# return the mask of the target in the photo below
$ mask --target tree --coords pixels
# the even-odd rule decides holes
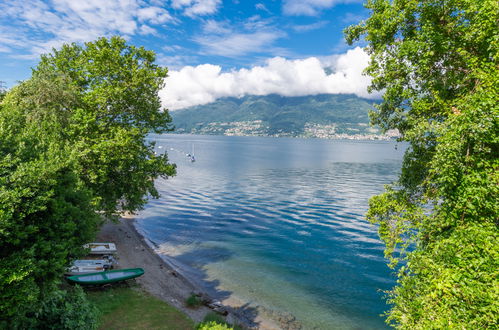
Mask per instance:
[[[33,72],[33,77],[44,79],[66,79],[76,93],[75,98],[69,110],[71,114],[71,122],[67,128],[69,141],[73,144],[73,155],[77,160],[79,175],[95,193],[96,208],[105,213],[109,217],[115,215],[121,210],[134,211],[143,207],[147,196],[159,197],[154,185],[154,179],[158,177],[168,177],[175,174],[175,165],[169,164],[166,154],[155,155],[152,143],[147,143],[146,138],[149,133],[163,133],[172,130],[169,111],[162,111],[158,91],[163,88],[167,70],[156,65],[154,52],[128,45],[122,38],[114,37],[109,39],[102,38],[83,47],[75,44],[65,45],[51,54],[43,56],[38,66]]]
[[[168,177],[175,174],[175,165],[168,163],[167,154],[155,155],[152,142],[147,142],[147,135],[152,132],[160,133],[171,130],[168,111],[162,111],[157,93],[162,86],[167,71],[154,64],[154,53],[128,45],[120,37],[89,42],[84,47],[74,44],[65,46],[42,58],[32,77],[9,91],[0,103],[0,311],[0,327],[17,328],[33,327],[32,320],[54,319],[58,314],[51,309],[73,304],[81,298],[59,292],[58,286],[63,272],[71,260],[83,252],[82,244],[92,239],[103,218],[112,218],[124,211],[134,212],[142,207],[149,196],[158,197],[153,181],[158,177]],[[71,324],[74,313],[68,313],[61,322]]]
[[[62,131],[57,128],[58,122],[46,112],[39,116],[25,108],[6,106],[0,110],[0,282],[0,328],[26,328],[26,322],[33,318],[42,298],[57,290],[57,283],[71,257],[81,253],[81,245],[92,238],[99,222],[99,218],[91,204],[92,194],[74,172],[72,161],[66,157],[71,151],[71,147],[63,142]],[[15,93],[6,96],[7,103]]]
[[[385,254],[390,258],[392,267],[398,266],[398,284],[388,295],[392,308],[388,313],[388,323],[401,328],[496,328],[499,310],[498,205],[499,179],[498,144],[499,36],[498,31],[499,3],[494,0],[399,1],[369,0],[365,6],[372,12],[367,20],[346,30],[347,41],[351,43],[364,37],[368,45],[366,49],[372,58],[366,72],[373,77],[371,90],[384,91],[383,100],[371,114],[371,121],[386,130],[396,128],[410,145],[405,155],[399,179],[382,194],[371,199],[367,219],[379,225],[379,234],[386,244]]]

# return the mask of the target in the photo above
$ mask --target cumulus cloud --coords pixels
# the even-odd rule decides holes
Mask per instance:
[[[355,94],[361,97],[370,98],[375,98],[380,96],[368,94],[367,89],[371,79],[362,75],[363,69],[367,66],[369,57],[362,49],[357,47],[343,54],[320,59],[315,57],[296,60],[290,60],[280,57],[276,57],[268,60],[265,65],[250,68],[223,72],[220,66],[208,64],[194,66],[186,66],[177,71],[170,71],[169,76],[166,80],[166,87],[159,93],[165,107],[172,110],[209,103],[221,97],[240,97],[246,95],[260,95],[277,94],[285,96],[300,96],[320,94]]]
[[[296,15],[315,16],[319,14],[321,10],[327,9],[332,7],[338,4],[343,3],[363,2],[363,0],[283,0],[283,13],[287,15]]]

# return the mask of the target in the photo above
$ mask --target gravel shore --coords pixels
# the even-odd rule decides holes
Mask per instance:
[[[209,297],[179,272],[172,267],[156,253],[135,228],[133,216],[122,216],[118,223],[109,222],[103,225],[97,237],[98,241],[115,243],[118,250],[117,258],[118,264],[116,268],[129,268],[140,267],[145,270],[145,274],[136,280],[144,290],[184,312],[196,322],[201,322],[207,313],[217,309],[227,315],[227,321],[234,324],[238,324],[250,329],[261,329],[272,330],[285,328],[268,319],[258,315],[253,315],[249,317],[242,312],[240,306],[229,306],[220,304]],[[185,300],[194,293],[202,297],[208,303],[195,309],[186,307]],[[205,305],[211,304],[211,308]]]
[[[118,251],[117,258],[118,264],[115,268],[129,268],[140,267],[145,270],[145,274],[136,280],[144,290],[184,312],[196,322],[201,322],[210,309],[204,306],[194,309],[185,307],[185,300],[194,292],[198,290],[185,278],[171,267],[158,255],[149,246],[135,228],[133,216],[124,216],[116,223],[109,222],[103,225],[98,235],[97,240],[104,242],[112,242],[116,244]]]

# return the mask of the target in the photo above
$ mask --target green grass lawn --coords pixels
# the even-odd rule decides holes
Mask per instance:
[[[195,328],[194,322],[181,312],[164,302],[149,294],[142,291],[136,287],[129,287],[122,286],[118,287],[112,287],[105,290],[93,291],[87,291],[88,299],[94,303],[100,312],[99,329],[177,329],[182,330],[187,329],[191,330]]]

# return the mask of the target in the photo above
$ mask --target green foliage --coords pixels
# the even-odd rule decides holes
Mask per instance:
[[[163,88],[167,70],[156,65],[154,52],[128,45],[122,38],[114,37],[108,40],[104,38],[88,43],[83,47],[75,44],[65,45],[51,54],[43,56],[38,66],[33,72],[33,77],[41,77],[49,80],[62,79],[68,82],[64,92],[72,91],[74,98],[69,98],[72,102],[64,106],[70,113],[71,120],[66,128],[68,139],[72,145],[79,176],[95,194],[94,204],[109,217],[121,210],[135,211],[144,205],[147,196],[159,197],[152,178],[175,175],[175,166],[168,163],[167,155],[155,155],[152,145],[145,142],[145,136],[151,132],[161,133],[171,130],[171,118],[168,111],[162,111],[158,91]],[[31,93],[25,93],[22,98],[30,98]]]
[[[208,329],[219,330],[239,330],[244,329],[239,325],[233,325],[228,323],[221,315],[214,312],[210,312],[205,315],[205,316],[202,323],[201,323],[197,325],[197,329],[201,329],[204,330]]]
[[[14,324],[28,315],[33,307],[42,302],[47,303],[51,292],[57,292],[57,285],[70,260],[83,253],[82,244],[92,240],[102,219],[99,213],[110,218],[122,211],[135,211],[143,206],[148,196],[158,196],[153,179],[175,175],[175,165],[169,164],[166,154],[155,156],[152,145],[144,141],[148,132],[163,132],[169,130],[170,118],[167,111],[161,111],[157,92],[163,85],[166,70],[155,65],[153,52],[127,45],[123,39],[115,37],[110,39],[100,39],[83,47],[73,44],[44,56],[30,79],[11,89],[0,103],[0,311],[0,320],[7,324]]]
[[[195,308],[201,306],[202,304],[202,299],[194,294],[191,294],[186,300],[186,305],[191,308]]]
[[[45,329],[82,329],[80,330],[94,329],[97,327],[96,312],[95,307],[88,301],[84,292],[80,287],[77,286],[66,291],[55,290],[41,300],[41,306],[33,313],[36,319],[35,327]]]
[[[225,320],[221,315],[214,312],[210,312],[206,314],[203,320],[203,322],[211,322],[222,323],[220,324],[225,323]]]
[[[70,258],[80,252],[82,244],[92,238],[99,220],[90,203],[92,195],[73,172],[71,162],[66,159],[66,153],[70,150],[61,143],[56,134],[49,130],[50,122],[41,123],[24,118],[11,108],[5,108],[0,114],[0,151],[2,155],[0,165],[0,308],[3,312],[0,318],[10,318],[21,315],[22,311],[38,301],[39,297],[48,291],[53,290],[56,279],[60,277]]]
[[[369,0],[366,5],[372,15],[365,21],[346,30],[349,43],[363,36],[368,43],[367,50],[372,58],[366,72],[373,77],[371,90],[385,90],[383,101],[371,115],[372,122],[386,129],[397,128],[411,145],[405,156],[400,177],[384,194],[372,198],[367,216],[370,221],[379,224],[379,234],[388,247],[385,251],[393,266],[400,264],[398,285],[389,294],[389,301],[393,306],[387,320],[397,327],[409,329],[444,328],[496,328],[499,310],[498,205],[499,182],[498,169],[499,140],[498,133],[499,108],[497,96],[499,91],[499,36],[497,26],[499,19],[499,3],[493,0],[429,1],[403,1]]]
[[[372,102],[352,95],[319,95],[299,97],[285,97],[277,95],[258,96],[250,95],[240,98],[226,98],[218,100],[212,103],[176,111],[172,114],[176,128],[180,132],[194,133],[206,131],[210,134],[223,134],[225,130],[234,127],[220,125],[220,123],[253,121],[261,120],[263,128],[258,131],[258,135],[270,135],[282,133],[295,136],[303,134],[305,125],[310,124],[335,125],[337,133],[357,134],[362,133],[368,133],[368,112],[372,107]]]
[[[198,325],[197,328],[199,330],[231,330],[234,329],[224,324],[221,324],[214,321],[209,321],[211,322],[204,322]]]

